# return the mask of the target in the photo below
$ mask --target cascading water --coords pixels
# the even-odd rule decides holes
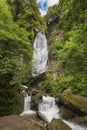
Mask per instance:
[[[87,127],[81,126],[75,123],[70,122],[65,120],[63,120],[67,125],[71,127],[72,130],[87,130]]]
[[[39,112],[44,118],[45,116],[46,121],[50,123],[53,118],[60,119],[64,122],[69,126],[70,126],[72,130],[87,130],[87,127],[84,127],[68,121],[62,119],[59,114],[59,109],[55,104],[55,98],[47,96],[43,96],[42,100],[43,102],[39,104]],[[31,97],[32,96],[28,96],[27,93],[24,99],[24,110],[22,114],[20,114],[21,116],[29,114],[36,114],[36,112],[30,109]]]
[[[70,126],[72,130],[87,130],[87,127],[84,127],[71,122],[61,119],[59,112],[59,108],[55,105],[55,98],[47,96],[48,97],[43,96],[43,104],[42,102],[39,106],[39,110],[42,116],[43,115],[45,117],[46,121],[51,122],[51,121],[53,118],[60,119],[64,122],[69,126]]]
[[[24,111],[20,114],[21,116],[29,114],[36,114],[36,112],[30,109],[31,105],[31,96],[28,96],[27,91],[26,93],[24,89],[23,93],[24,97]]]
[[[38,32],[35,39],[34,44],[33,48],[34,46],[33,60],[33,65],[32,76],[36,76],[40,74],[45,72],[47,69],[48,56],[47,41],[45,34],[44,34],[40,32]]]
[[[30,106],[31,96],[28,96],[28,93],[24,99],[24,111],[26,111],[30,110]]]
[[[58,107],[55,105],[55,98],[47,96],[48,97],[44,96],[43,97],[43,102],[39,104],[39,113],[44,116],[45,116],[45,118],[47,122],[52,122],[50,121],[54,118],[59,118],[59,115],[57,114],[59,111]]]

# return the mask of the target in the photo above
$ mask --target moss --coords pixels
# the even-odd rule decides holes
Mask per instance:
[[[63,105],[70,109],[74,112],[78,113],[80,116],[87,115],[87,98],[85,97],[80,96],[71,94],[70,92],[70,94],[66,93],[62,93],[64,94],[61,94],[58,96],[59,100],[59,104]]]

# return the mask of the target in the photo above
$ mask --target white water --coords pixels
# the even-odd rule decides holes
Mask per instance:
[[[43,115],[47,118],[45,119],[49,121],[47,122],[52,122],[50,121],[54,118],[60,119],[65,122],[68,126],[70,126],[72,130],[87,130],[87,127],[84,127],[74,123],[61,119],[59,113],[59,109],[55,104],[55,98],[47,96],[48,97],[43,96],[43,102],[41,105],[40,103],[39,110],[42,114]]]
[[[29,96],[27,95],[24,99],[24,111],[30,110],[30,106],[31,96]]]
[[[32,75],[35,76],[40,75],[38,74],[44,73],[47,69],[48,54],[47,44],[47,40],[45,34],[44,34],[40,32],[38,32],[35,39],[33,49],[34,47],[33,61],[33,66]]]
[[[31,114],[36,114],[36,112],[30,109],[31,97],[32,96],[28,96],[28,93],[24,98],[24,111],[20,114],[21,116]]]
[[[39,104],[39,111],[45,118],[49,123],[51,122],[53,118],[60,119],[64,122],[69,126],[70,126],[72,130],[87,130],[87,127],[84,127],[74,123],[61,119],[60,115],[59,114],[59,109],[55,104],[55,98],[47,96],[43,96],[43,102]],[[31,96],[26,95],[26,97],[24,99],[24,110],[22,114],[20,114],[21,116],[24,115],[32,114],[36,114],[36,112],[30,109]]]
[[[48,97],[44,96],[43,97],[43,102],[39,104],[39,112],[43,115],[44,115],[47,121],[50,122],[52,122],[50,121],[54,118],[59,118],[59,115],[57,114],[59,111],[59,110],[55,104],[55,98],[47,96]]]
[[[65,120],[63,120],[66,124],[72,128],[72,130],[87,130],[87,127],[81,126],[75,123],[70,122]]]

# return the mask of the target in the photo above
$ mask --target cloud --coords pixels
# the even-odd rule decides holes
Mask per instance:
[[[47,0],[48,2],[48,7],[53,6],[53,5],[58,4],[59,0]]]
[[[41,17],[42,16],[46,15],[48,8],[48,7],[52,6],[56,4],[58,4],[59,0],[37,0],[37,2],[39,9],[41,13]]]

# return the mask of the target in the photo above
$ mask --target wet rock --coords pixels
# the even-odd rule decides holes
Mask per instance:
[[[49,123],[49,121],[44,114],[42,114],[39,110],[37,113],[38,115],[44,122]]]
[[[33,90],[31,96],[31,109],[37,111],[38,111],[39,107],[39,103],[42,102],[42,95],[37,91],[39,90]]]
[[[87,127],[87,116],[84,116],[80,117],[76,117],[69,119],[69,121],[82,125],[86,125]]]
[[[25,118],[27,117],[21,117],[16,115],[12,115],[10,116],[0,117],[0,130],[47,130],[45,126],[40,123],[35,121],[31,119]]]
[[[61,107],[60,108],[60,112],[59,112],[62,118],[67,119],[69,119],[76,116],[75,113],[74,113],[70,110],[66,108],[63,106]]]
[[[59,119],[53,119],[49,125],[48,126],[48,130],[71,130],[71,128],[61,120]]]

